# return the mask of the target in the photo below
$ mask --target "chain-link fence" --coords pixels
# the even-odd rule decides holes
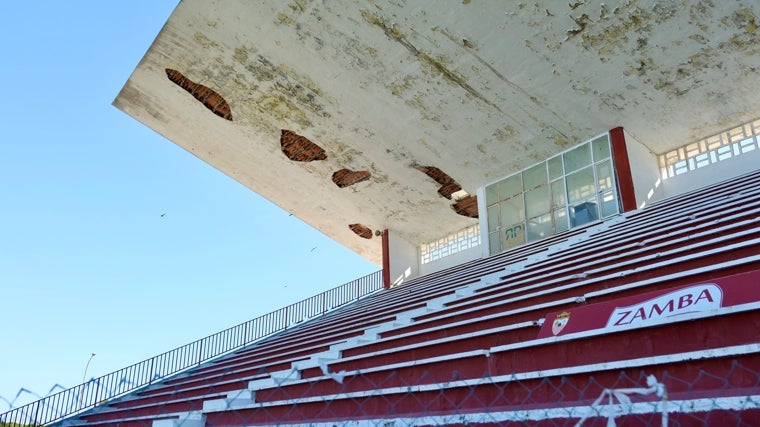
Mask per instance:
[[[705,370],[699,361],[641,369],[604,370],[602,365],[596,372],[548,371],[496,376],[468,376],[467,367],[449,372],[397,369],[380,372],[330,372],[327,366],[322,372],[296,371],[263,372],[244,378],[199,384],[189,376],[166,381],[109,402],[103,402],[63,421],[65,425],[108,425],[169,427],[284,425],[325,427],[342,426],[376,426],[385,427],[451,425],[608,426],[760,426],[760,366],[753,357],[743,359],[713,359]],[[38,425],[33,414],[27,413],[13,420],[2,419],[0,426]],[[232,369],[225,374],[235,376]]]

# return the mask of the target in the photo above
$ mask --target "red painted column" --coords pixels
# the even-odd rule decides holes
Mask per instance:
[[[630,161],[628,156],[623,128],[619,126],[609,131],[613,160],[614,161],[620,196],[623,212],[628,212],[637,208],[633,181],[632,177]]]
[[[383,284],[385,289],[390,289],[391,285],[390,274],[390,264],[389,241],[389,233],[386,228],[382,233],[382,274]]]

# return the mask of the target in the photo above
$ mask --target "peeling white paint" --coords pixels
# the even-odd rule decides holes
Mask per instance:
[[[411,243],[427,242],[477,222],[454,214],[449,201],[437,195],[428,178],[409,166],[416,163],[439,167],[473,195],[480,185],[530,165],[583,140],[620,125],[656,154],[760,115],[760,101],[755,90],[760,84],[760,5],[756,2],[678,1],[664,4],[645,0],[559,3],[555,4],[445,1],[432,3],[379,1],[362,3],[346,0],[263,2],[183,0],[115,101],[116,106],[258,193],[375,263],[381,263],[380,239],[358,239],[346,225],[359,222],[375,229],[389,228]],[[235,121],[227,124],[168,81],[162,70],[172,68],[220,93],[230,104]],[[283,127],[307,136],[328,151],[328,160],[305,166],[291,163],[279,151],[279,133]],[[332,173],[342,168],[372,171],[373,176],[360,190],[338,189],[330,180]]]

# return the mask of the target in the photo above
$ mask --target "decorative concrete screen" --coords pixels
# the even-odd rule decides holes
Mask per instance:
[[[735,157],[742,155],[760,148],[760,119],[756,119],[720,133],[712,135],[663,154],[659,158],[662,179],[667,179]]]
[[[476,224],[458,232],[429,243],[420,245],[420,264],[425,264],[445,257],[480,245],[481,244],[480,231],[479,225]]]
[[[608,134],[604,134],[515,174],[486,186],[487,221],[490,253],[495,253],[524,243],[541,239],[596,220],[614,215],[620,211],[618,193]]]

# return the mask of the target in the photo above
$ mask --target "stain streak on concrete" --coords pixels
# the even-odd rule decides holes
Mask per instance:
[[[395,26],[390,24],[381,18],[363,9],[362,8],[361,14],[365,21],[380,28],[388,38],[397,42],[407,49],[412,55],[420,60],[420,62],[429,68],[434,70],[444,77],[444,79],[461,88],[467,93],[487,104],[501,113],[503,113],[500,107],[491,101],[467,83],[465,78],[456,74],[443,65],[440,61],[433,58],[426,53],[421,51],[408,40]]]

